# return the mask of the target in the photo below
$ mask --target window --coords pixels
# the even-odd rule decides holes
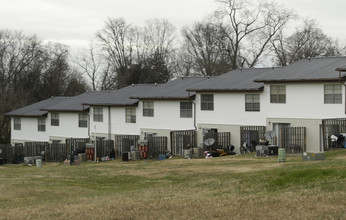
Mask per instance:
[[[51,126],[59,126],[59,113],[51,113]]]
[[[206,110],[213,111],[214,109],[214,103],[213,94],[201,94],[201,110]]]
[[[324,85],[324,103],[327,104],[338,104],[342,103],[342,88],[340,84],[327,84],[329,85]]]
[[[258,94],[245,94],[245,111],[260,111],[260,95]]]
[[[136,123],[136,108],[127,108],[125,109],[126,113],[126,123]]]
[[[180,117],[183,118],[192,118],[192,103],[190,102],[180,102]]]
[[[15,117],[14,120],[14,130],[21,130],[21,118],[17,117]]]
[[[271,85],[270,88],[270,103],[286,103],[286,86],[284,85]]]
[[[143,116],[153,117],[154,115],[154,105],[152,101],[143,101]]]
[[[78,122],[79,127],[87,127],[88,119],[88,115],[84,113],[80,113],[79,116],[79,124]]]
[[[103,108],[101,107],[96,107],[92,110],[94,110],[93,112],[94,114],[93,113],[93,118],[94,122],[103,122]]]
[[[44,131],[42,132],[46,131],[46,119],[44,118],[38,118],[38,131]]]

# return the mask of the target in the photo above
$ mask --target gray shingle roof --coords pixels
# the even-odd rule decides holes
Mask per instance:
[[[158,85],[144,93],[141,93],[136,95],[132,95],[131,98],[142,99],[150,99],[159,100],[157,99],[174,100],[187,99],[194,95],[196,93],[186,91],[186,89],[192,86],[195,86],[208,80],[208,78],[206,77],[186,77],[182,78],[179,78],[163,84]]]
[[[245,91],[262,90],[263,86],[263,83],[254,82],[254,80],[269,73],[273,72],[278,68],[250,68],[246,69],[240,69],[234,70],[222,75],[212,78],[208,79],[208,80],[198,85],[192,86],[188,88],[189,91],[204,92],[230,92]]]
[[[32,117],[38,117],[43,116],[48,113],[47,112],[40,109],[44,108],[61,103],[70,99],[70,97],[54,97],[41,101],[35,103],[13,111],[9,112],[4,115],[9,116],[13,116]]]
[[[153,84],[135,84],[137,85],[132,85],[122,88],[118,90],[111,91],[107,91],[107,93],[100,97],[92,99],[89,100],[84,102],[83,104],[89,105],[108,106],[122,106],[135,105],[139,102],[138,101],[137,99],[131,99],[130,96],[135,96],[146,92],[150,90],[156,86]]]
[[[318,57],[320,58],[303,59],[292,64],[284,67],[262,77],[257,79],[256,82],[292,82],[315,81],[335,81],[339,79],[339,73],[335,71],[335,69],[346,64],[346,57]]]
[[[69,112],[80,112],[85,110],[89,108],[89,106],[83,106],[82,103],[92,99],[99,98],[108,93],[108,91],[93,91],[89,92],[86,92],[82,94],[72,97],[65,101],[60,103],[42,108],[42,110],[50,111]]]

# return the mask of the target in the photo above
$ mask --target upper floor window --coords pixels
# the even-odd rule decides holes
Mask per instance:
[[[180,102],[180,117],[183,118],[192,118],[192,103],[190,102]]]
[[[21,130],[21,118],[19,117],[14,117],[13,122],[14,120],[14,125],[13,129],[16,130]]]
[[[245,111],[260,111],[260,95],[258,94],[245,94]]]
[[[38,118],[38,131],[46,131],[46,119],[44,118]]]
[[[326,84],[328,85],[324,85],[324,103],[327,104],[338,104],[342,103],[342,88],[340,84]]]
[[[154,105],[153,101],[143,101],[143,116],[153,117],[154,115]]]
[[[125,111],[126,117],[126,123],[136,123],[136,108],[127,108],[125,109],[126,113]]]
[[[270,103],[286,103],[286,86],[284,85],[271,85],[270,88]]]
[[[59,126],[59,113],[51,113],[51,126]]]
[[[201,110],[206,110],[213,111],[214,109],[214,101],[213,94],[201,94]]]
[[[80,113],[79,116],[79,121],[78,123],[79,127],[87,127],[88,121],[88,115],[84,113]]]
[[[94,122],[103,122],[103,108],[101,107],[94,107],[93,110],[93,118]]]

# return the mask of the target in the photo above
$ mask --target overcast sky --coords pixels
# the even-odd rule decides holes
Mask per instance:
[[[86,46],[90,40],[94,37],[95,33],[102,28],[107,18],[114,18],[123,17],[130,23],[142,26],[145,20],[155,18],[166,18],[179,29],[182,26],[191,24],[202,19],[207,15],[213,12],[218,6],[215,0],[0,0],[0,29],[8,29],[21,30],[28,34],[35,34],[45,40],[55,41],[66,44],[73,47],[79,47]],[[279,4],[296,11],[301,16],[317,19],[321,25],[325,33],[332,37],[338,38],[342,43],[346,43],[346,14],[344,11],[346,8],[346,0],[272,0]]]

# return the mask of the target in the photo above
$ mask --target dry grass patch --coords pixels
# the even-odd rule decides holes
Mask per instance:
[[[255,158],[251,156],[244,156],[217,158],[209,160],[199,159],[191,160],[177,159],[161,161],[142,161],[128,162],[114,161],[103,163],[86,163],[79,166],[65,166],[61,164],[44,164],[41,169],[22,165],[2,166],[0,173],[0,219],[69,219],[73,218],[86,219],[282,219],[345,219],[346,195],[346,164],[345,159],[346,151],[327,153],[326,161],[303,162],[297,157],[288,158],[288,163],[278,163],[276,158]]]

